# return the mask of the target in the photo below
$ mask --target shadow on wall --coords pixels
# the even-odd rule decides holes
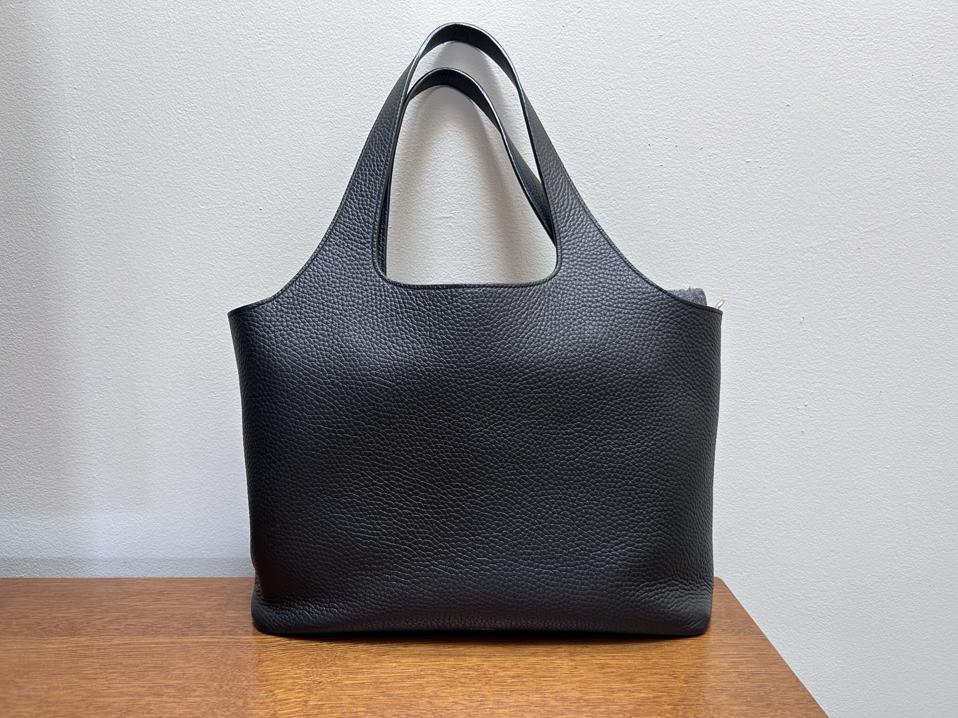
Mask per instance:
[[[0,472],[4,499],[0,504],[0,521],[8,538],[0,556],[0,574],[42,574],[83,572],[83,556],[90,554],[91,541],[76,518],[92,510],[91,499],[71,474],[82,459],[83,434],[74,389],[84,378],[71,349],[76,290],[67,257],[73,216],[63,208],[73,205],[71,138],[62,129],[70,124],[61,116],[65,109],[64,53],[50,41],[51,35],[30,12],[30,3],[5,5],[0,16],[0,35],[3,39],[0,85],[4,90],[0,111],[0,247],[0,285],[3,297],[0,307],[0,406]],[[37,545],[36,536],[53,536],[53,546]],[[60,548],[70,546],[70,555],[62,557]]]
[[[116,38],[122,15],[72,12],[64,6],[22,3],[0,5],[0,70],[3,74],[0,92],[0,245],[4,259],[0,272],[4,297],[0,311],[0,398],[5,411],[0,421],[0,467],[5,499],[0,506],[0,575],[248,574],[242,463],[233,360],[219,287],[231,281],[225,271],[220,284],[204,281],[209,270],[194,255],[195,238],[212,236],[195,200],[195,184],[184,188],[184,167],[208,167],[218,147],[206,142],[204,122],[217,126],[224,110],[222,98],[206,94],[209,78],[194,89],[212,110],[182,124],[175,121],[181,103],[192,106],[175,91],[154,91],[161,80],[176,88],[177,73],[190,73],[202,59],[196,52],[182,68],[169,66],[168,29],[146,13]],[[198,138],[207,155],[193,154]]]

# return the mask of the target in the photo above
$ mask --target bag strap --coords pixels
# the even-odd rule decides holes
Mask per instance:
[[[527,195],[533,197],[537,215],[547,223],[556,248],[556,268],[543,282],[576,274],[585,279],[593,278],[610,259],[610,243],[595,222],[574,186],[523,89],[513,65],[500,45],[480,28],[459,23],[440,26],[428,36],[393,86],[376,118],[329,230],[314,255],[325,245],[323,265],[336,269],[325,281],[354,280],[394,283],[385,274],[385,234],[383,230],[397,145],[407,100],[418,65],[428,52],[447,42],[465,43],[483,52],[500,67],[516,88],[538,179],[530,167],[527,172],[518,161],[520,156],[503,128],[503,138]],[[498,117],[487,95],[461,77],[446,71],[424,81],[424,85],[442,79],[482,99],[480,106],[488,104],[493,116]],[[303,270],[311,272],[312,259]]]
[[[472,76],[453,68],[444,67],[431,70],[420,78],[409,91],[404,99],[403,114],[414,98],[429,89],[441,86],[449,87],[458,91],[475,104],[495,126],[502,140],[515,175],[518,180],[529,203],[549,237],[554,242],[552,225],[543,188],[535,171],[530,168],[515,145],[484,89]],[[387,188],[383,222],[383,234],[387,232],[391,183],[390,177],[390,184]]]
[[[383,230],[387,215],[389,190],[399,132],[407,103],[411,81],[416,69],[424,57],[435,48],[450,42],[457,42],[468,45],[483,53],[498,65],[516,89],[539,174],[542,177],[542,155],[555,154],[550,141],[536,115],[523,89],[514,66],[503,48],[488,33],[477,27],[462,23],[451,23],[435,29],[424,41],[400,81],[403,82],[403,101],[396,118],[386,173],[387,181],[380,216],[377,223],[374,258],[380,272],[385,276],[386,234]],[[551,202],[544,181],[538,184],[543,187],[537,213],[547,218],[547,231],[558,247],[558,240],[552,218]],[[530,171],[526,177],[519,179],[525,189],[532,190],[535,196],[535,186],[529,180]],[[555,161],[561,166],[556,155]],[[512,156],[519,156],[513,151]],[[486,102],[492,106],[487,97]]]

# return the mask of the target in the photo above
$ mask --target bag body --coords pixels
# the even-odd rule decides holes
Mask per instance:
[[[721,312],[704,305],[704,295],[667,292],[645,278],[621,255],[584,206],[498,43],[476,27],[451,23],[432,33],[392,89],[375,123],[329,230],[307,264],[277,295],[229,312],[240,383],[255,584],[251,606],[256,627],[277,634],[430,629],[526,629],[694,635],[707,628],[712,594],[712,473],[718,409]],[[409,99],[433,85],[453,85],[475,101],[497,126],[531,204],[556,245],[557,266],[546,279],[520,284],[407,285],[386,276],[384,263],[390,177],[402,117]],[[496,60],[517,87],[538,174],[522,160],[484,92],[469,76],[444,67],[411,82],[422,55],[449,41],[470,43]]]

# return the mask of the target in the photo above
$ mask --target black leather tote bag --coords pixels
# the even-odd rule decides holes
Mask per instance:
[[[301,271],[274,296],[229,312],[240,382],[255,583],[252,602],[254,622],[261,631],[280,634],[428,629],[532,629],[690,635],[702,632],[709,621],[712,587],[711,525],[713,461],[719,393],[720,311],[705,305],[702,291],[667,292],[639,274],[607,237],[580,198],[500,45],[479,28],[454,23],[433,31],[388,95],[325,237]],[[520,284],[409,285],[390,279],[384,269],[386,215],[395,150],[406,103],[434,84],[453,86],[474,100],[500,131],[524,192],[556,245],[556,267],[546,279]],[[443,67],[412,83],[419,60],[431,49],[449,41],[467,43],[489,55],[514,83],[520,99],[537,171],[522,160],[483,90],[468,75]]]

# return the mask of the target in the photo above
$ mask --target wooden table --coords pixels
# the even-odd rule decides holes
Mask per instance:
[[[794,716],[824,714],[725,585],[717,579],[712,624],[707,634],[696,638],[666,639],[598,635],[468,634],[424,634],[295,639],[266,636],[254,631],[249,618],[250,578],[229,579],[4,579],[0,588],[0,716],[220,716],[260,715],[491,716]]]

